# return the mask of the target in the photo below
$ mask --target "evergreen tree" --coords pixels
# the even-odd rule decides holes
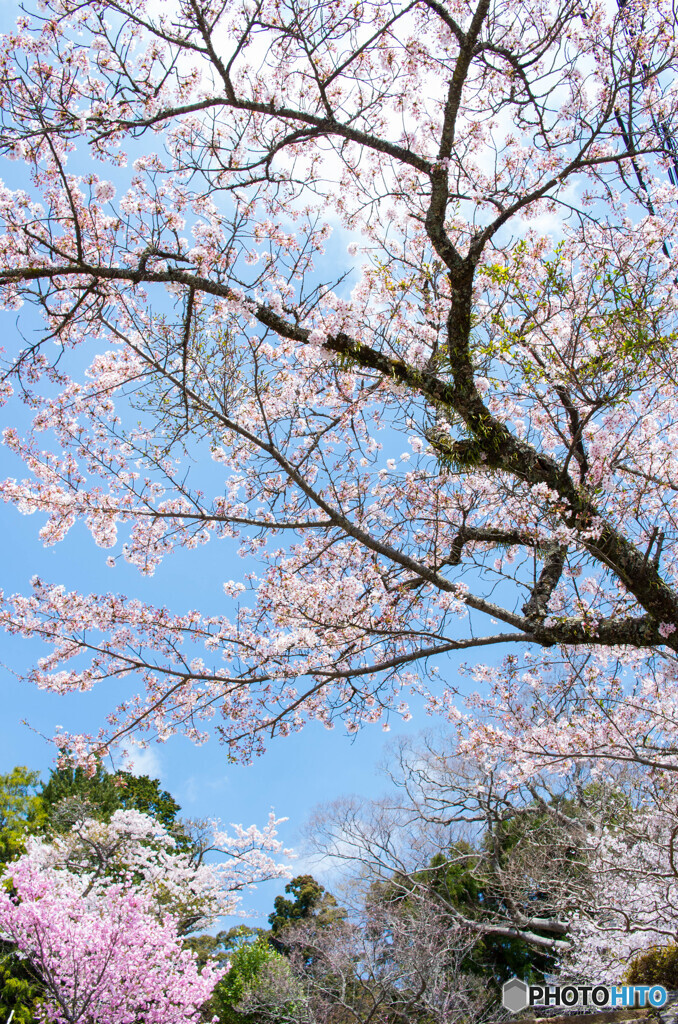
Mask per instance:
[[[0,862],[4,863],[12,859],[23,851],[25,836],[38,831],[44,823],[46,817],[42,798],[36,791],[39,784],[39,773],[22,766],[17,766],[9,773],[0,775]]]
[[[311,875],[300,875],[292,879],[285,887],[285,893],[294,897],[290,900],[281,894],[274,899],[274,909],[268,918],[273,937],[278,937],[286,927],[312,917],[320,926],[328,926],[346,917],[346,911],[338,905],[334,896],[330,893]]]
[[[94,775],[88,776],[82,768],[61,768],[52,770],[48,781],[42,788],[40,795],[52,830],[59,831],[69,827],[69,806],[86,806],[89,815],[107,821],[117,809],[135,809],[154,818],[169,831],[174,831],[177,816],[181,807],[168,792],[162,789],[159,780],[122,771],[108,773],[99,761]]]

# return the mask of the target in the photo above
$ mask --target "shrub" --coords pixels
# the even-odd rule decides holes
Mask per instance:
[[[627,983],[636,984],[662,985],[669,989],[678,989],[678,944],[672,943],[662,947],[654,947],[637,955],[631,963],[624,979]]]

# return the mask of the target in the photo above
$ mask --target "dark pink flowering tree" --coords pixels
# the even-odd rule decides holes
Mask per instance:
[[[243,892],[268,879],[289,877],[289,869],[273,857],[284,852],[275,828],[280,823],[272,815],[264,829],[232,825],[229,832],[216,822],[193,826],[191,849],[179,848],[173,836],[153,817],[135,810],[117,810],[108,822],[87,817],[72,807],[74,819],[68,830],[50,837],[28,837],[26,853],[5,865],[0,875],[0,934],[6,958],[23,960],[40,987],[40,1019],[62,1024],[185,1024],[202,1019],[199,1012],[223,972],[213,961],[201,973],[194,954],[184,947],[185,934],[214,925],[219,918],[236,912]]]
[[[154,913],[152,900],[132,886],[113,882],[102,891],[87,891],[82,879],[68,870],[55,870],[43,865],[37,848],[6,868],[0,900],[0,935],[15,945],[14,955],[24,958],[44,986],[45,996],[41,1006],[44,1020],[60,1024],[126,1024],[133,1019],[148,1024],[179,1024],[199,1020],[199,1008],[209,997],[220,975],[211,963],[200,974],[193,953],[182,949],[175,919],[168,915],[162,922]]]
[[[182,614],[107,593],[83,595],[37,579],[32,595],[5,599],[1,621],[10,632],[44,639],[50,651],[32,675],[37,684],[62,693],[136,675],[141,695],[123,703],[101,735],[64,740],[81,757],[131,733],[201,735],[208,725],[247,757],[269,735],[344,716],[350,730],[406,707],[403,692],[424,691],[431,710],[459,721],[466,742],[491,759],[493,744],[522,777],[542,763],[583,757],[677,767],[678,534],[676,335],[678,190],[667,178],[678,115],[675,21],[669,1],[628,0],[622,7],[577,0],[169,0],[47,0],[2,43],[2,150],[26,168],[26,187],[1,193],[0,287],[8,310],[31,302],[44,316],[45,332],[20,352],[8,352],[3,398],[27,403],[34,413],[31,430],[5,429],[4,442],[26,464],[26,479],[4,481],[1,494],[21,511],[40,513],[44,543],[55,543],[81,518],[99,545],[149,573],[172,551],[225,539],[261,562],[258,574],[225,585],[233,610]],[[436,658],[466,649],[507,655],[498,667],[476,667],[484,705],[463,717],[453,681],[436,676]],[[85,374],[72,349],[95,351]]]
[[[172,917],[180,935],[212,926],[220,917],[239,913],[243,893],[268,880],[289,877],[289,866],[275,859],[276,855],[290,856],[277,837],[277,827],[283,820],[271,815],[265,827],[234,825],[228,831],[217,821],[187,827],[192,840],[189,851],[179,849],[174,837],[153,817],[134,810],[119,810],[106,822],[78,814],[68,831],[49,840],[32,838],[29,843],[30,862],[34,868],[60,877],[65,870],[72,874],[82,893],[102,899],[112,884],[127,884],[131,878],[137,890],[149,900],[158,918]],[[15,867],[11,863],[7,870],[10,877]]]

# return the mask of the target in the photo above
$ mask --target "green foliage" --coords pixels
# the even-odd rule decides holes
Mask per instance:
[[[328,926],[346,917],[346,911],[338,906],[336,898],[310,875],[303,875],[293,878],[285,887],[285,892],[295,898],[288,899],[281,895],[274,899],[274,909],[268,919],[273,936],[277,937],[285,928],[302,920],[313,918],[321,926]]]
[[[39,773],[30,771],[24,766],[17,766],[10,772],[0,776],[0,861],[4,863],[12,859],[23,851],[25,837],[40,830],[46,819],[42,798],[35,791],[39,783]]]
[[[221,993],[224,1003],[231,1006],[236,1005],[242,998],[246,988],[252,985],[264,964],[272,960],[280,959],[280,955],[269,945],[265,938],[261,937],[252,942],[244,942],[233,953],[230,961],[231,966],[221,985]]]
[[[254,1012],[241,1012],[237,1008],[244,998],[255,989],[265,971],[271,967],[283,970],[288,970],[283,956],[273,949],[264,935],[260,935],[253,941],[241,941],[229,956],[230,968],[224,978],[218,984],[209,1006],[217,1015],[221,1024],[256,1024],[259,1016]]]
[[[628,823],[634,815],[634,807],[629,795],[618,789],[611,790],[608,786],[598,782],[587,785],[583,790],[580,799],[581,803],[589,813],[593,813],[602,825],[606,827],[624,825]],[[572,814],[577,814],[577,806],[574,801],[563,801],[562,807]]]
[[[432,892],[438,892],[445,902],[453,906],[468,919],[478,920],[496,917],[500,920],[506,916],[501,899],[496,894],[491,863],[487,850],[474,848],[468,842],[459,841],[450,850],[448,856],[437,854],[427,867],[413,877],[413,885],[422,886]],[[482,977],[497,990],[509,977],[517,976],[529,982],[535,982],[543,977],[544,973],[553,969],[554,960],[551,955],[520,939],[486,935],[478,938],[462,965],[464,973]],[[518,842],[517,837],[508,830],[505,840],[507,847]],[[397,899],[406,899],[399,887]],[[390,895],[385,891],[386,898],[393,898],[393,890]]]
[[[52,770],[48,781],[43,787],[40,795],[44,804],[50,830],[57,832],[68,830],[73,820],[69,808],[86,806],[88,814],[107,822],[117,809],[134,809],[150,816],[159,822],[169,831],[176,832],[176,819],[180,806],[167,791],[161,789],[159,780],[122,771],[108,773],[99,762],[94,776],[89,777],[82,768],[68,768]]]
[[[678,944],[673,943],[663,947],[655,947],[638,955],[633,959],[623,981],[629,984],[650,985],[661,985],[669,989],[678,989]]]
[[[186,937],[184,941],[184,947],[190,949],[196,956],[201,969],[209,962],[216,962],[219,967],[226,967],[230,964],[236,950],[246,943],[261,939],[266,941],[268,933],[261,929],[244,925],[240,925],[229,929],[220,931],[217,935],[203,934]]]
[[[629,276],[615,261],[601,255],[597,262],[597,273],[591,281],[586,312],[579,317],[575,354],[570,356],[577,368],[572,383],[576,387],[599,387],[607,376],[601,399],[611,407],[627,398],[649,374],[655,372],[657,363],[669,357],[675,346],[676,332],[666,330],[666,310],[652,299],[656,282],[649,273],[644,285]],[[531,386],[546,384],[555,388],[565,383],[561,362],[535,353],[531,340],[535,323],[547,324],[557,311],[574,307],[578,298],[578,286],[573,263],[567,258],[564,243],[556,245],[551,256],[541,258],[541,273],[534,273],[527,284],[519,270],[529,252],[528,243],[524,240],[514,246],[506,262],[487,264],[479,269],[479,275],[490,282],[494,290],[491,337],[482,336],[474,345],[474,357],[479,370],[489,376],[497,360],[516,369]]]
[[[30,971],[25,962],[17,958],[11,945],[0,940],[0,1021],[5,1022],[13,1010],[12,1024],[33,1024],[38,1019],[37,1011],[41,993],[40,985]]]

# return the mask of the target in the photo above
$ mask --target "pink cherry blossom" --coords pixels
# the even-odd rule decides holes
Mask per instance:
[[[7,867],[4,881],[11,880],[12,892],[5,888],[0,895],[0,934],[17,948],[13,955],[23,958],[43,982],[46,994],[40,1008],[44,1020],[60,1024],[95,1024],[130,1024],[134,1019],[149,1024],[180,1024],[199,1020],[199,1008],[209,997],[221,974],[209,963],[200,974],[193,954],[182,948],[175,921],[170,916],[159,922],[149,900],[129,885],[109,884],[103,893],[83,893],[80,879],[65,869],[57,870],[36,862],[29,853]]]
[[[44,640],[47,652],[29,675],[35,685],[63,694],[114,679],[129,689],[100,732],[57,740],[84,764],[132,734],[163,740],[180,731],[199,743],[212,731],[244,759],[310,720],[355,729],[407,711],[411,692],[455,723],[467,752],[510,761],[517,776],[539,765],[632,760],[651,768],[675,767],[678,627],[678,409],[675,371],[678,210],[674,142],[678,128],[678,51],[671,3],[588,4],[586,12],[557,0],[419,0],[403,4],[313,0],[300,11],[276,0],[232,3],[44,0],[39,18],[24,17],[0,45],[2,152],[26,171],[20,188],[0,187],[0,291],[7,310],[33,303],[44,319],[45,336],[6,355],[3,444],[19,475],[0,482],[0,496],[23,514],[35,514],[43,543],[56,544],[84,522],[109,567],[124,559],[148,577],[175,551],[217,544],[249,561],[241,579],[224,584],[229,606],[183,612],[106,591],[78,594],[60,581],[35,580],[32,594],[3,596],[0,623],[11,634]],[[465,676],[446,660],[462,651],[484,651]],[[460,699],[469,677],[478,691]]]

